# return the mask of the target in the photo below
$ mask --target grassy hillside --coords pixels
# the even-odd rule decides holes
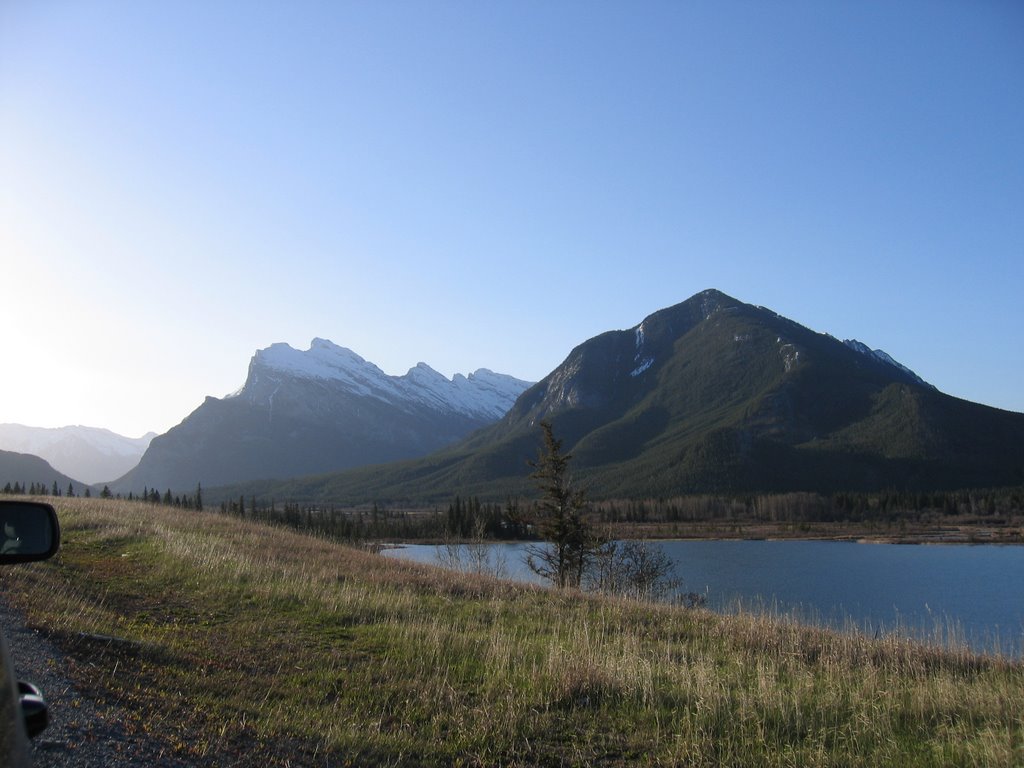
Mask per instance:
[[[410,565],[316,539],[227,517],[124,502],[58,499],[65,544],[56,560],[2,572],[4,595],[27,611],[29,622],[55,637],[74,659],[72,672],[91,695],[120,705],[131,714],[127,727],[163,738],[170,751],[198,765],[732,765],[868,766],[1021,765],[1024,761],[1024,664],[922,647],[890,636],[876,640],[803,628],[783,621],[751,616],[724,618],[711,613],[559,593]]]

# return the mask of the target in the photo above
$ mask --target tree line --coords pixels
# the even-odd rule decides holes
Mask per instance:
[[[253,496],[243,497],[221,502],[218,509],[222,514],[288,527],[352,543],[358,543],[371,540],[408,539],[445,541],[482,538],[488,540],[508,540],[524,538],[529,534],[513,521],[520,502],[513,498],[503,504],[483,502],[477,497],[455,497],[445,511],[437,507],[427,510],[390,509],[376,502],[367,508],[339,508],[335,506],[261,500]]]
[[[724,522],[814,523],[818,522],[887,523],[938,516],[988,518],[1024,516],[1024,487],[1003,489],[982,489],[927,493],[902,491],[817,493],[809,492],[721,495],[690,495],[661,499],[589,501],[586,508],[592,521],[603,525],[657,523]],[[538,535],[525,521],[536,518],[542,501],[510,497],[500,504],[473,496],[455,496],[445,509],[435,508],[428,511],[388,510],[377,504],[363,511],[293,503],[280,504],[250,497],[220,503],[221,512],[307,529],[344,540],[380,538],[433,539],[438,538],[506,540],[528,540]],[[141,493],[113,494],[107,485],[96,496],[204,510],[201,484],[192,495],[146,488]],[[65,488],[57,483],[7,481],[1,490],[2,494],[90,498],[94,491],[87,485],[77,488],[71,483]]]
[[[66,491],[62,491],[55,479],[50,487],[45,483],[38,483],[34,482],[26,486],[24,483],[8,481],[0,491],[5,494],[14,495],[30,495],[59,497],[66,496],[75,498],[76,494],[73,482],[69,482]],[[85,485],[80,494],[86,498],[91,498],[91,488]],[[109,488],[105,488],[105,490],[109,497]]]
[[[694,495],[663,499],[597,501],[592,506],[602,523],[672,523],[725,521],[798,523],[809,522],[895,522],[902,519],[936,515],[981,517],[1018,516],[1024,513],[1024,488],[1008,488],[926,493],[906,492],[893,490],[870,493],[841,492],[826,494],[807,492],[731,495]]]
[[[124,496],[112,493],[108,485],[104,485],[99,494],[100,499],[122,499],[130,501],[140,501],[203,511],[202,488],[198,485],[194,494],[173,494],[169,488],[162,494],[155,489],[145,488],[139,496],[131,492]],[[73,482],[69,482],[66,491],[61,489],[55,480],[49,487],[44,483],[32,483],[27,486],[19,482],[12,483],[8,481],[0,491],[4,494],[61,497],[73,498],[79,496],[86,498],[92,498],[91,486],[85,485],[77,494]]]
[[[501,504],[474,496],[455,496],[446,506],[415,510],[390,508],[378,503],[359,509],[258,499],[252,496],[221,502],[219,508],[222,513],[283,525],[350,542],[389,539],[449,541],[541,541],[552,535],[569,535],[568,528],[584,524],[595,530],[612,531],[622,524],[677,524],[711,522],[743,523],[891,523],[945,516],[989,518],[1014,518],[1024,515],[1024,489],[982,490],[925,494],[896,492],[819,494],[809,493],[686,496],[667,499],[584,501],[576,518],[550,522],[567,499],[552,501],[543,495],[539,498],[509,497]]]

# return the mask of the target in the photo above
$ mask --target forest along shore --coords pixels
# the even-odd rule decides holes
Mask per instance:
[[[858,543],[919,545],[934,544],[983,544],[1024,545],[1024,518],[995,523],[984,524],[960,522],[952,519],[938,523],[921,523],[907,522],[903,525],[885,526],[844,522],[773,523],[726,520],[688,523],[668,522],[623,522],[596,524],[597,530],[608,539],[623,540],[791,540],[846,541]],[[410,537],[390,536],[389,543],[437,544],[467,542],[473,538],[455,536],[444,539],[436,537]],[[494,539],[494,541],[516,541],[521,539]],[[374,543],[376,547],[385,547],[391,544]]]
[[[883,526],[860,523],[809,522],[805,523],[759,523],[726,521],[691,523],[618,523],[608,527],[617,539],[655,539],[820,540],[868,543],[919,544],[1024,544],[1024,519],[989,524],[965,523],[950,519],[941,522],[917,523],[908,520],[902,524]]]
[[[932,495],[894,494],[837,494],[797,493],[751,496],[699,496],[641,500],[601,500],[588,502],[584,514],[594,531],[608,539],[749,539],[824,540],[911,544],[941,543],[958,544],[1024,544],[1024,488],[971,492],[945,492]],[[275,523],[349,542],[380,542],[437,543],[480,540],[510,541],[531,539],[531,531],[523,524],[533,513],[536,500],[513,498],[500,502],[455,496],[446,506],[385,506],[379,503],[350,506],[316,503],[289,503],[275,508],[256,499],[221,504],[221,513]]]

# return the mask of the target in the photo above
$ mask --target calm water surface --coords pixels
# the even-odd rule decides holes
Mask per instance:
[[[946,638],[950,632],[979,650],[997,650],[1014,656],[1024,655],[1024,547],[985,545],[902,545],[807,541],[670,541],[653,543],[671,556],[687,591],[706,593],[709,608],[721,611],[735,611],[739,606],[771,610],[793,615],[804,621],[842,627],[851,624],[868,633],[896,632]],[[503,560],[508,578],[537,581],[523,563],[523,544],[489,544],[490,557]],[[414,545],[386,551],[387,555],[438,564],[438,547]]]

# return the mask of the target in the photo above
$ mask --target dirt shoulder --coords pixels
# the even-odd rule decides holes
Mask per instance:
[[[0,625],[7,638],[13,664],[19,679],[31,682],[40,688],[49,706],[50,723],[47,729],[32,741],[32,757],[35,768],[114,768],[136,766],[154,766],[158,768],[185,768],[188,764],[170,756],[168,746],[155,739],[129,733],[125,728],[125,713],[115,706],[101,705],[82,693],[71,677],[72,660],[39,630],[26,625],[23,615],[0,594]]]

